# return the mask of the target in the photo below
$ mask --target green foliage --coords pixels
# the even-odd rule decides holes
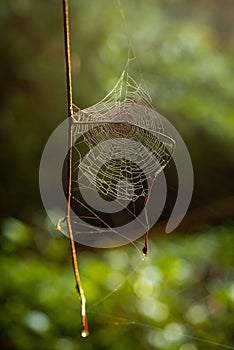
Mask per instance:
[[[20,222],[12,219],[5,222],[1,243],[2,249],[0,273],[3,281],[0,294],[1,301],[0,322],[2,333],[0,339],[1,349],[25,350],[30,349],[61,349],[65,350],[86,349],[155,349],[204,350],[221,348],[225,345],[233,345],[233,329],[234,295],[233,272],[234,257],[232,244],[234,231],[232,227],[220,227],[208,229],[196,235],[170,236],[151,243],[149,256],[143,262],[141,253],[136,248],[142,248],[139,241],[135,247],[131,246],[108,250],[90,251],[82,251],[79,255],[81,275],[88,301],[88,315],[91,334],[86,340],[80,337],[80,318],[79,301],[74,287],[74,279],[69,254],[68,240],[59,238],[55,239],[38,231],[33,232]]]

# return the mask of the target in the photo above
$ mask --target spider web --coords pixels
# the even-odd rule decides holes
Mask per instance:
[[[129,73],[129,67],[132,59],[128,59],[126,66],[116,84],[106,97],[94,105],[83,110],[77,110],[73,117],[72,130],[73,147],[72,156],[72,200],[71,205],[72,211],[71,220],[75,237],[79,241],[82,234],[99,234],[99,239],[102,233],[107,232],[117,235],[120,239],[127,238],[125,244],[134,241],[130,233],[129,237],[119,232],[118,228],[135,219],[145,233],[148,229],[147,215],[143,219],[138,216],[146,207],[147,201],[156,177],[170,161],[176,143],[165,132],[159,115],[153,107],[150,95],[144,86],[143,79],[138,84]],[[89,246],[95,243],[89,241]]]

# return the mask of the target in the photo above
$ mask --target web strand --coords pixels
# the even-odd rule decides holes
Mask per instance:
[[[143,322],[139,322],[123,317],[110,314],[103,313],[101,314],[97,312],[90,310],[89,309],[89,314],[94,314],[100,317],[100,314],[103,317],[112,321],[111,323],[115,326],[126,326],[143,327],[147,329],[158,330],[160,331],[164,328],[154,325],[148,324]],[[217,346],[221,349],[234,349],[234,346],[218,342],[200,337],[195,336],[187,334],[183,334],[183,337],[186,338],[190,340],[199,341],[199,342],[212,345]],[[176,330],[174,333],[176,334]]]
[[[105,229],[109,229],[109,233],[114,233],[121,238],[125,238],[126,244],[132,241],[131,236],[127,237],[115,230],[105,216],[100,215],[101,208],[96,211],[87,206],[87,201],[82,202],[82,198],[97,198],[93,201],[109,202],[117,207],[116,212],[121,212],[124,208],[126,216],[134,218],[146,233],[145,245],[143,251],[147,256],[148,248],[148,233],[150,227],[146,208],[149,196],[157,174],[163,170],[170,160],[174,151],[175,143],[165,132],[159,115],[152,106],[151,98],[148,91],[144,88],[142,78],[139,84],[133,79],[129,72],[134,59],[129,57],[126,66],[114,87],[101,101],[92,106],[74,113],[72,125],[72,143],[73,147],[72,172],[72,199],[71,207],[75,214],[72,219],[73,229],[79,242],[79,235],[92,233],[94,237],[95,232],[100,235]],[[144,209],[144,219],[139,219],[137,214]],[[76,215],[85,220],[80,223],[76,219]],[[109,219],[113,218],[113,215],[108,214]],[[96,220],[96,229],[93,224]]]

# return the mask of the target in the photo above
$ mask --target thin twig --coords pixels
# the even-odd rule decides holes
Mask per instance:
[[[72,87],[71,61],[70,50],[70,40],[69,19],[69,15],[68,0],[63,0],[64,29],[65,56],[66,62],[66,78],[67,88],[68,110],[69,126],[68,141],[69,145],[68,158],[68,163],[67,198],[67,216],[66,218],[68,231],[70,240],[72,257],[73,268],[75,276],[77,290],[80,298],[81,306],[81,316],[82,330],[81,334],[84,338],[89,334],[88,327],[86,312],[86,300],[80,277],[78,266],[75,243],[73,233],[71,222],[71,214],[70,216],[71,208],[72,180],[72,127],[74,116],[73,108]]]

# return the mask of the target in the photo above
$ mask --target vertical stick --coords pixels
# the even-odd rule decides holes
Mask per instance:
[[[71,222],[71,218],[70,214],[71,208],[72,181],[72,130],[73,116],[74,112],[73,110],[72,87],[71,60],[70,51],[70,40],[69,19],[69,15],[68,0],[63,0],[64,29],[65,58],[66,62],[66,72],[67,94],[69,127],[68,140],[69,145],[68,158],[68,165],[67,194],[67,214],[66,218],[71,247],[73,269],[74,271],[76,282],[76,287],[80,298],[81,308],[81,316],[82,330],[81,334],[84,338],[89,334],[88,327],[86,312],[86,300],[83,288],[82,287],[78,266],[75,243],[73,233]]]

